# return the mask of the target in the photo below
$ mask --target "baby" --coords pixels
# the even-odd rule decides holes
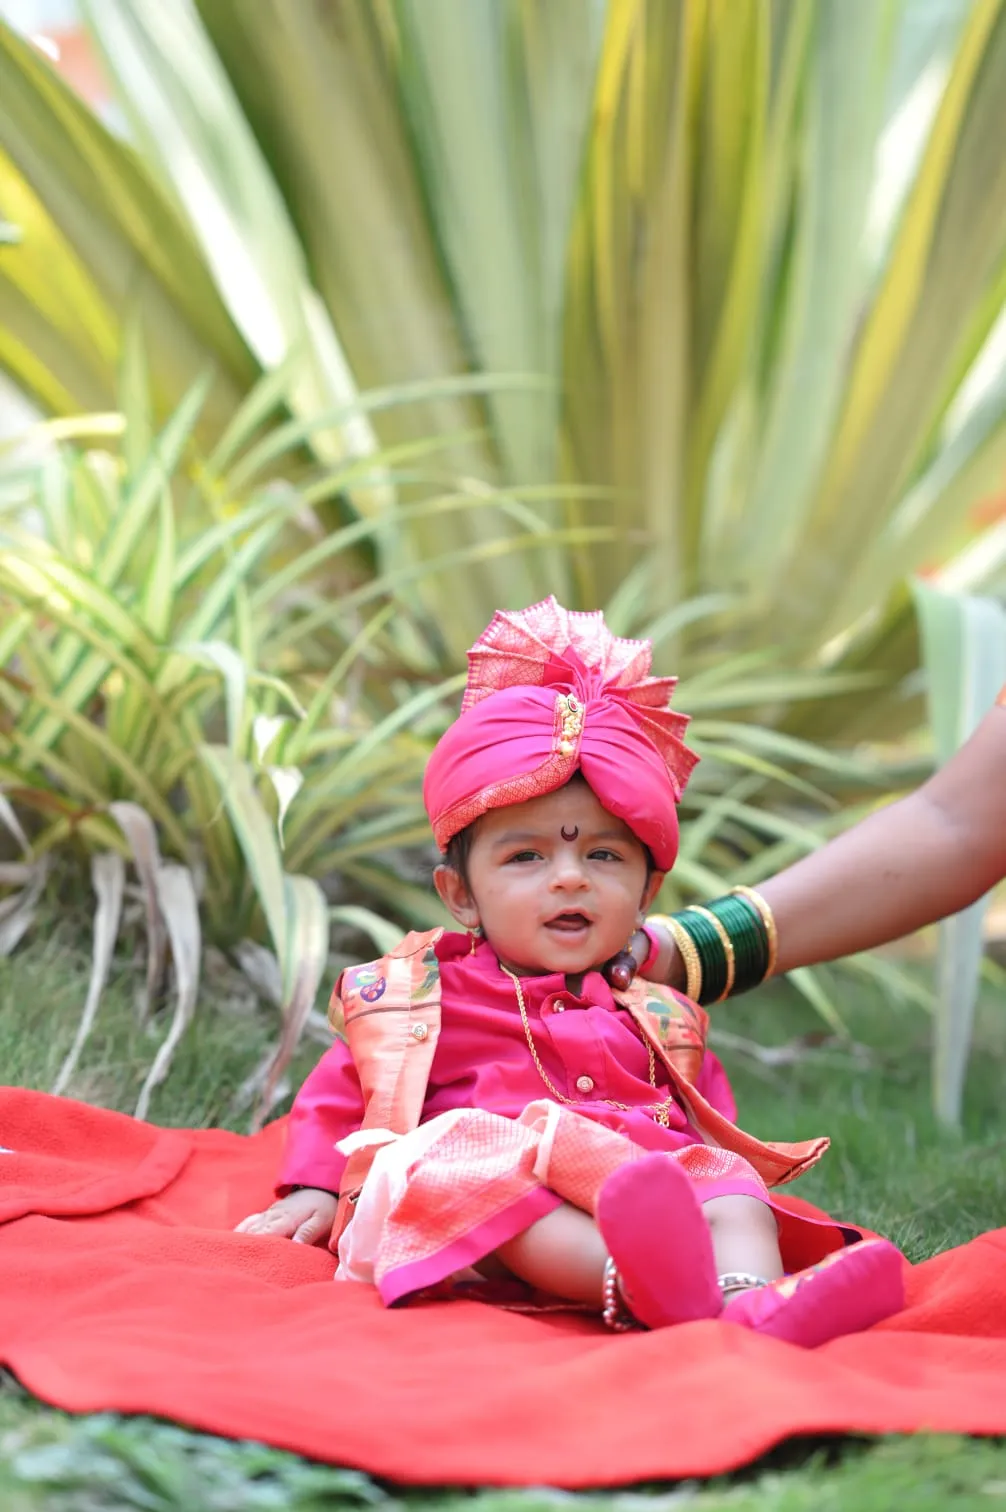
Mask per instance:
[[[338,1248],[338,1278],[373,1283],[387,1305],[433,1286],[478,1278],[490,1298],[501,1280],[525,1282],[528,1296],[596,1309],[611,1328],[660,1327],[715,1316],[807,1347],[873,1325],[903,1305],[902,1260],[892,1244],[782,1209],[769,1192],[820,1159],[828,1142],[764,1143],[730,1123],[698,1090],[707,1021],[703,1010],[679,994],[638,982],[615,994],[599,969],[629,941],[678,852],[677,803],[696,759],[681,741],[687,720],[667,708],[674,680],[649,677],[650,646],[612,636],[599,614],[568,613],[552,599],[519,613],[498,613],[472,650],[462,712],[430,756],[423,792],[442,860],[433,880],[459,930],[412,934],[380,962],[343,973],[333,998],[333,1023],[344,1032],[305,1083],[294,1105],[277,1202],[238,1228]],[[780,1216],[804,1268],[787,1276],[779,1239]]]

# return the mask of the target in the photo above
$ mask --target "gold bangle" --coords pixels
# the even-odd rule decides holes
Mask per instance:
[[[715,914],[701,905],[689,905],[685,912],[692,911],[705,918],[715,929],[723,948],[726,960],[726,982],[723,990],[716,1002],[721,1002],[729,996],[734,984],[736,972],[736,959],[733,943],[725,927]]]
[[[696,946],[688,932],[672,915],[652,914],[647,917],[647,924],[656,923],[669,931],[685,966],[686,974],[685,995],[691,1000],[697,1003],[702,989],[703,975],[702,963]]]
[[[731,892],[749,900],[759,913],[768,938],[768,961],[763,982],[774,975],[778,956],[778,930],[771,907],[761,894],[751,887],[739,885],[733,888]]]

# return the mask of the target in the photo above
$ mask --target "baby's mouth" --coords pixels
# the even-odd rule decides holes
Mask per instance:
[[[574,911],[560,913],[548,921],[545,928],[560,934],[577,933],[589,928],[591,921],[584,913]]]

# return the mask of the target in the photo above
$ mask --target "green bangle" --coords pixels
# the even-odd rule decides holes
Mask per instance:
[[[724,963],[724,980],[718,997],[710,997],[709,1002],[718,1002],[730,995],[733,989],[736,969],[736,957],[733,943],[729,934],[722,922],[707,906],[692,904],[687,911],[698,915],[712,927],[718,939]]]
[[[699,970],[689,965],[689,984],[694,976],[701,984],[698,992],[687,994],[704,1006],[714,1004],[729,996],[736,996],[760,984],[771,974],[775,955],[775,942],[768,920],[772,918],[763,900],[749,889],[739,889],[701,905],[693,905],[665,918],[673,932],[682,931],[693,947]]]
[[[675,919],[691,938],[699,955],[702,971],[702,989],[697,1001],[702,1005],[708,1005],[719,1001],[724,995],[728,984],[729,972],[727,953],[719,923],[697,908],[690,907],[674,915]]]
[[[756,906],[746,897],[735,893],[709,902],[706,906],[719,920],[729,935],[734,947],[735,957],[735,974],[730,995],[738,995],[760,984],[768,974],[770,958],[769,938],[764,921]]]
[[[778,929],[771,907],[763,895],[749,886],[740,885],[732,889],[732,894],[746,900],[757,913],[767,940],[768,959],[764,977],[769,977],[775,974],[778,957]]]
[[[705,906],[722,924],[734,944],[735,977],[728,995],[735,996],[761,984],[772,968],[772,945],[765,921],[753,900],[740,892],[733,892],[722,898],[716,898]]]

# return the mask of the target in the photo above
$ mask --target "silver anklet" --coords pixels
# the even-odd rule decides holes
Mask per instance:
[[[717,1283],[725,1300],[731,1292],[762,1288],[769,1284],[767,1279],[753,1274],[736,1272],[734,1273],[725,1273],[717,1277]]]
[[[622,1332],[636,1330],[639,1326],[626,1305],[621,1291],[619,1275],[614,1260],[609,1256],[605,1261],[602,1286],[602,1318],[605,1326],[614,1331]]]

